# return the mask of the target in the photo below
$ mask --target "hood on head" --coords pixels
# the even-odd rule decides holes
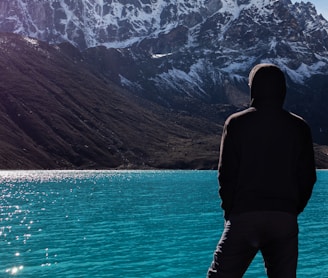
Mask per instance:
[[[284,74],[277,65],[269,64],[257,64],[251,71],[249,75],[249,83],[251,95],[251,106],[255,107],[264,105],[271,106],[277,106],[282,107],[285,99],[286,93],[286,82]]]

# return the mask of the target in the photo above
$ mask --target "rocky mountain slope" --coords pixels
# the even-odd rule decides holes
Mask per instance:
[[[202,169],[215,168],[217,163],[220,126],[204,119],[172,112],[138,98],[109,82],[102,80],[92,73],[85,62],[77,62],[81,56],[79,51],[70,45],[52,46],[32,39],[11,34],[0,34],[0,90],[1,94],[0,107],[0,169],[63,169],[142,168],[197,168]]]
[[[328,145],[328,115],[325,111],[328,100],[328,22],[317,12],[311,3],[293,3],[289,0],[196,0],[191,4],[187,1],[143,0],[81,0],[77,1],[61,0],[52,1],[20,0],[5,0],[0,2],[0,31],[19,34],[50,43],[50,46],[33,40],[40,49],[49,49],[56,54],[53,60],[46,59],[36,63],[31,61],[35,70],[42,73],[42,80],[50,85],[40,87],[57,91],[66,88],[60,97],[65,97],[61,102],[73,105],[69,116],[67,132],[76,129],[75,134],[88,134],[95,129],[81,129],[71,126],[71,120],[76,120],[76,104],[71,103],[73,99],[89,107],[88,99],[95,97],[94,106],[88,109],[88,117],[96,113],[98,119],[105,117],[106,127],[112,116],[105,108],[115,110],[118,103],[125,107],[127,99],[136,120],[130,129],[129,121],[124,121],[115,127],[126,132],[103,133],[102,137],[116,134],[113,146],[128,134],[130,139],[143,132],[135,127],[143,118],[143,112],[151,116],[144,117],[153,120],[142,127],[160,135],[162,154],[170,153],[160,162],[152,163],[155,149],[144,146],[147,159],[137,160],[138,154],[127,147],[134,155],[126,163],[118,148],[116,163],[105,165],[90,158],[95,151],[90,151],[83,162],[75,163],[73,157],[81,153],[80,149],[72,151],[69,159],[57,164],[72,167],[99,165],[118,167],[130,164],[157,167],[167,160],[167,167],[175,167],[178,160],[187,167],[206,167],[195,162],[199,157],[186,162],[187,155],[172,159],[178,152],[168,151],[170,136],[165,135],[174,127],[174,145],[185,149],[181,154],[192,148],[197,141],[189,138],[206,138],[214,144],[210,146],[211,151],[218,150],[217,132],[227,115],[248,105],[249,100],[247,84],[248,72],[254,64],[261,62],[271,62],[279,65],[287,75],[288,93],[286,108],[303,116],[311,125],[315,141],[320,145]],[[20,78],[37,79],[27,71],[10,71],[14,85],[21,84]],[[25,58],[18,58],[22,54],[11,46],[11,42],[5,47],[15,49],[3,63],[9,63],[15,56],[17,67]],[[324,147],[317,147],[320,164],[324,166],[327,152]],[[203,157],[212,157],[207,165],[214,165],[217,158],[205,151]],[[47,67],[54,69],[59,80],[53,84],[51,71]],[[86,78],[78,78],[80,71],[86,71]],[[100,95],[105,89],[116,93]],[[127,139],[122,141],[122,146],[130,146]],[[41,104],[46,107],[53,103],[49,101]],[[45,153],[53,153],[53,149],[45,149]],[[98,126],[97,130],[102,130],[97,120],[94,125]],[[75,92],[68,102],[66,96]],[[20,98],[15,97],[13,102],[21,102]],[[57,102],[59,96],[49,98]],[[29,88],[36,86],[33,80]],[[202,145],[200,153],[207,149]],[[97,106],[104,108],[95,112]],[[52,119],[46,122],[52,126]],[[112,103],[114,95],[117,101]],[[159,126],[168,128],[163,130]]]
[[[61,0],[54,1],[18,0],[5,0],[0,2],[0,31],[12,32],[30,36],[55,44],[62,42],[69,42],[84,52],[84,57],[94,68],[97,73],[136,94],[168,107],[186,110],[191,113],[197,113],[204,104],[225,104],[232,105],[239,109],[248,103],[247,75],[253,65],[260,62],[271,62],[279,65],[286,73],[288,77],[289,96],[287,108],[305,117],[311,124],[317,141],[322,144],[328,144],[328,115],[323,112],[327,101],[328,47],[328,21],[318,14],[313,4],[304,2],[292,4],[291,0],[198,0],[191,3],[187,1],[141,0],[81,0],[77,1]],[[216,117],[209,112],[209,118]]]
[[[224,118],[231,113],[232,106],[222,105],[207,106],[208,110],[217,111],[216,119],[210,120],[204,110],[204,116],[194,115],[186,111],[169,109],[149,101],[119,87],[113,83],[95,74],[93,67],[86,62],[78,49],[68,44],[52,46],[34,39],[12,34],[0,34],[0,90],[1,94],[0,105],[0,169],[90,169],[137,168],[216,169],[219,152],[220,135]],[[323,168],[328,168],[328,148],[316,145],[317,166]]]

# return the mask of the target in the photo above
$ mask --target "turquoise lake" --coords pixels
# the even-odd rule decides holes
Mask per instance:
[[[206,273],[212,259],[212,255],[223,228],[223,218],[217,191],[217,171],[0,171],[0,277],[39,277],[56,278],[95,277],[135,278],[144,277],[180,277],[197,278],[206,277]],[[300,232],[300,247],[298,277],[328,277],[328,171],[318,171],[318,179],[311,199],[307,208],[299,218]],[[261,257],[257,255],[244,277],[249,278],[257,278],[266,277]]]

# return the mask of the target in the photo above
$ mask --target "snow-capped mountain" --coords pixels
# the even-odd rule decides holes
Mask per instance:
[[[79,0],[75,1],[67,0],[5,0],[0,2],[0,30],[23,34],[56,43],[63,41],[68,41],[81,48],[87,48],[96,46],[100,44],[115,48],[128,46],[145,38],[156,37],[162,33],[166,33],[178,26],[184,26],[191,28],[201,25],[210,18],[216,18],[221,17],[217,27],[219,35],[223,36],[225,32],[233,26],[234,21],[240,17],[253,13],[251,18],[261,24],[263,17],[267,18],[266,22],[273,20],[277,23],[281,22],[281,16],[291,15],[302,24],[305,32],[310,33],[319,28],[327,30],[327,24],[322,17],[318,16],[312,4],[297,3],[292,5],[290,0],[201,0],[189,1],[177,0],[173,1],[161,0]],[[285,15],[277,13],[280,6],[287,8]]]
[[[103,45],[109,48],[138,48],[142,45],[149,54],[148,59],[175,60],[170,69],[151,79],[158,84],[163,80],[182,79],[195,83],[195,78],[202,82],[202,71],[210,72],[215,86],[226,72],[235,79],[245,79],[245,74],[256,61],[273,61],[283,67],[293,81],[300,83],[313,74],[327,73],[328,29],[328,22],[316,12],[315,7],[311,4],[298,3],[292,4],[290,0],[203,0],[187,1],[177,0],[173,1],[159,0],[51,0],[5,0],[0,2],[0,31],[12,32],[30,36],[53,43],[57,43],[67,41],[82,49]],[[200,83],[184,87],[186,92],[190,86],[201,94],[207,92]],[[189,64],[180,69],[182,53],[188,53],[192,59],[188,59]],[[124,76],[122,80],[128,82]]]
[[[220,1],[196,0],[191,3],[184,1],[146,0],[79,0],[75,1],[67,0],[6,0],[0,2],[1,30],[24,34],[55,43],[62,41],[68,41],[81,48],[87,48],[101,44],[111,47],[125,47],[150,36],[156,36],[160,33],[169,31],[176,26],[185,25],[191,27],[201,22],[205,18],[216,12],[222,5]]]
[[[2,0],[0,4],[0,31],[11,32],[33,37],[55,44],[68,42],[81,49],[83,58],[101,75],[134,92],[166,105],[192,110],[191,105],[186,99],[212,104],[218,103],[242,106],[248,102],[247,76],[253,65],[260,62],[271,62],[280,66],[288,76],[288,84],[290,91],[289,106],[294,107],[297,100],[304,102],[296,110],[306,112],[311,105],[318,110],[327,98],[326,94],[328,69],[328,21],[316,12],[314,4],[304,2],[292,4],[291,0],[197,0],[193,1],[177,0],[50,0]],[[318,126],[328,126],[321,120]],[[320,118],[321,114],[315,116],[313,122]]]

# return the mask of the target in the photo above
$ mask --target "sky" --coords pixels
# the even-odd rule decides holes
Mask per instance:
[[[326,0],[302,0],[304,2],[310,2],[314,4],[318,13],[318,14],[322,14],[325,18],[326,19],[328,20],[328,1]],[[292,0],[293,3],[297,2],[301,2],[301,0],[296,0]]]

